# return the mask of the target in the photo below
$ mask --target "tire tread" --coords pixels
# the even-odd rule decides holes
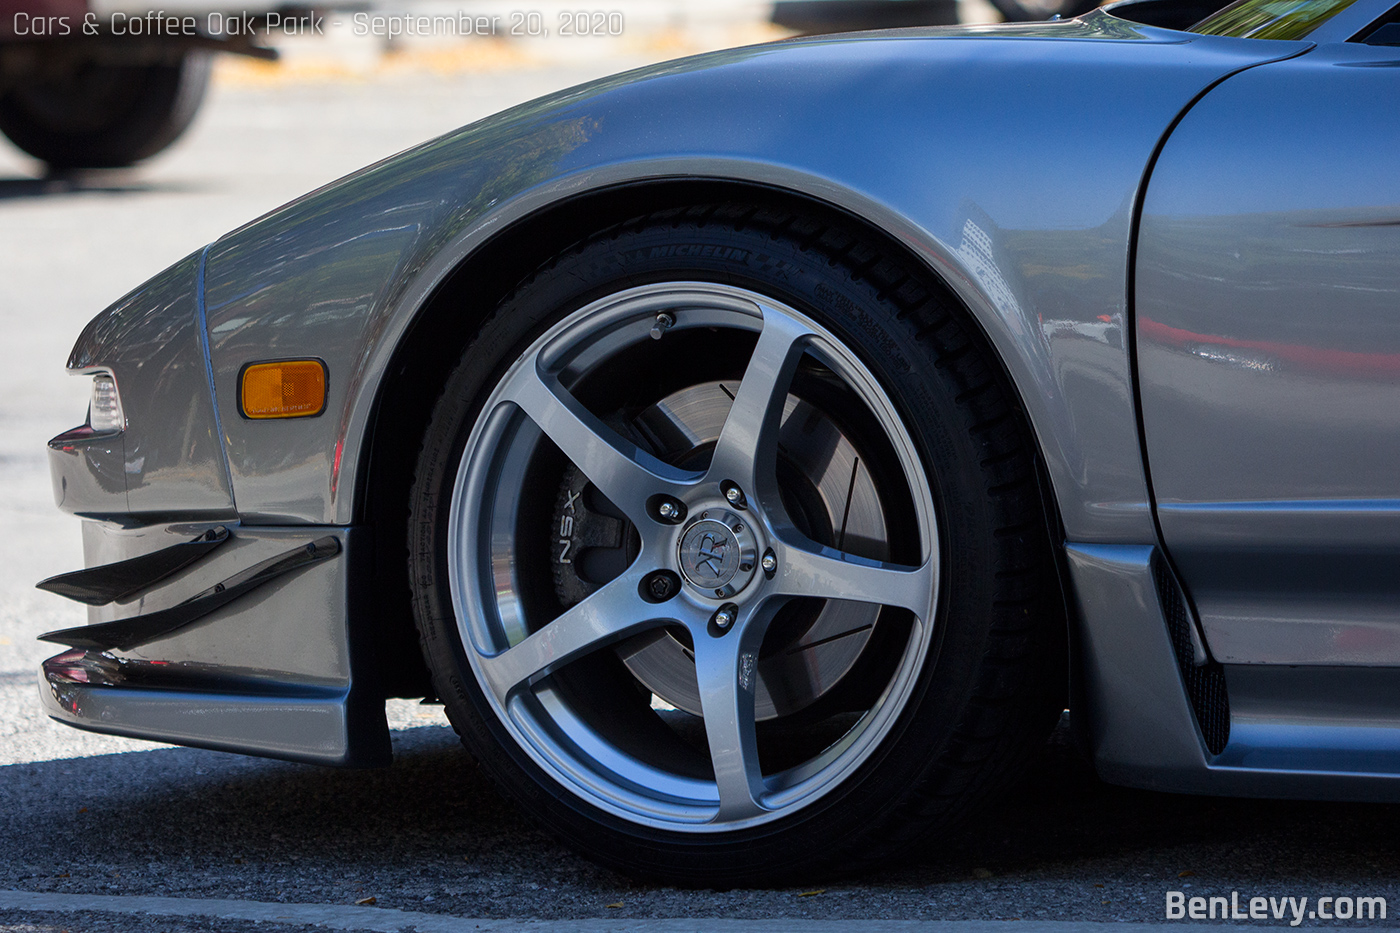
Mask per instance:
[[[722,226],[737,232],[758,232],[809,253],[895,309],[894,319],[937,374],[948,382],[965,420],[961,428],[980,446],[984,493],[993,522],[995,592],[989,602],[991,615],[973,689],[943,751],[901,799],[884,808],[858,837],[841,841],[820,857],[828,872],[840,860],[840,874],[863,873],[909,850],[930,833],[950,830],[1008,782],[1037,741],[1047,735],[1060,710],[1062,672],[1052,663],[1047,675],[1043,646],[1059,643],[1047,626],[1063,625],[1032,433],[1009,385],[976,327],[946,289],[928,272],[894,258],[854,227],[764,204],[722,203],[654,211],[597,232],[542,264],[515,288],[518,294],[566,259],[660,226],[701,229]],[[766,877],[779,882],[818,863],[811,859]],[[429,668],[435,670],[426,636],[422,641]],[[462,685],[440,684],[434,683],[441,695]],[[724,883],[722,878],[705,874],[699,883]]]

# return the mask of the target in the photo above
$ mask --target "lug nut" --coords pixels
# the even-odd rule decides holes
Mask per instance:
[[[776,571],[777,563],[775,555],[771,549],[762,556],[760,564],[765,574],[771,575]]]
[[[662,494],[657,494],[647,499],[647,509],[654,519],[664,524],[676,524],[684,520],[686,513],[686,507],[678,500]]]
[[[746,502],[745,495],[741,488],[733,482],[727,480],[721,484],[721,490],[727,501],[736,508],[743,509],[746,507]]]
[[[731,604],[726,604],[716,611],[712,619],[715,627],[721,630],[726,630],[733,625],[737,617],[737,608]]]
[[[650,335],[653,340],[660,340],[666,331],[675,325],[675,316],[669,312],[661,312],[656,315],[652,328],[650,330]]]
[[[640,589],[642,597],[648,601],[658,603],[668,601],[680,591],[680,580],[673,572],[665,570],[658,570],[649,574],[643,579]]]

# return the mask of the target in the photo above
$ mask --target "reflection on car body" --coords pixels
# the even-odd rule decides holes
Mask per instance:
[[[385,696],[436,696],[483,767],[522,806],[591,858],[636,874],[711,886],[782,879],[890,856],[972,812],[1066,707],[1101,776],[1128,785],[1186,792],[1392,800],[1400,789],[1400,655],[1396,384],[1400,117],[1371,105],[1400,91],[1392,0],[1209,3],[1139,0],[1054,23],[916,30],[781,42],[667,63],[529,102],[346,177],[196,251],[95,318],[77,341],[68,368],[97,379],[91,420],[49,445],[59,506],[82,519],[88,567],[45,585],[92,603],[89,625],[44,636],[69,648],[43,668],[48,713],[83,728],[326,764],[386,763]],[[261,373],[256,419],[241,401],[248,372]]]

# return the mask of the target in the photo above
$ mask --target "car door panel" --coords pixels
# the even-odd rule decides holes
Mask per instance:
[[[1192,596],[1211,651],[1223,663],[1400,664],[1400,188],[1395,156],[1400,147],[1400,56],[1395,48],[1338,43],[1233,76],[1204,97],[1174,129],[1153,170],[1141,215],[1135,266],[1135,335],[1146,454],[1163,540]]]

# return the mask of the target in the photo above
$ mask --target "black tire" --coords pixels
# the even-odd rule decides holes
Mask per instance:
[[[189,126],[202,101],[210,76],[210,55],[191,51],[174,64],[116,65],[82,62],[70,74],[14,85],[0,96],[0,130],[19,148],[55,169],[113,168],[128,166],[157,154],[173,143]]]
[[[1064,622],[1030,437],[985,346],[940,282],[889,257],[844,226],[769,207],[713,205],[654,214],[601,233],[549,261],[499,306],[464,353],[435,409],[421,452],[410,508],[409,554],[415,613],[427,662],[450,721],[503,793],[587,857],[628,874],[684,885],[725,886],[781,882],[863,870],[904,851],[931,832],[948,831],[1014,775],[1026,752],[1046,737],[1064,703]],[[868,367],[893,402],[931,480],[941,565],[934,635],[905,702],[865,759],[819,798],[767,822],[711,834],[685,833],[628,819],[565,787],[505,727],[469,661],[449,578],[449,513],[469,434],[507,367],[553,323],[617,289],[680,280],[718,283],[767,295],[820,323]],[[883,662],[872,637],[854,674],[856,690]]]
[[[1057,17],[1068,19],[1080,16],[1095,9],[1100,5],[1099,0],[989,0],[993,6],[1004,18],[1006,22],[1025,22],[1042,21]]]
[[[779,0],[774,6],[771,20],[774,24],[808,35],[813,35],[866,30],[928,26],[957,25],[957,0]]]

